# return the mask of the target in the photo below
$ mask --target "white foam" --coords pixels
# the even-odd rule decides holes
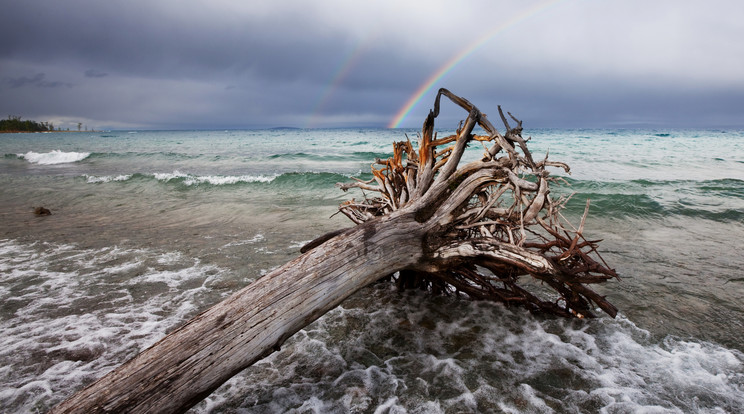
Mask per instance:
[[[200,184],[221,185],[229,185],[241,183],[268,183],[276,179],[277,175],[247,175],[231,176],[209,175],[201,176],[184,173],[176,170],[171,173],[155,173],[151,174],[156,180],[166,182],[180,179],[185,186],[196,186]],[[84,175],[88,183],[95,184],[130,180],[134,174],[119,174],[121,175],[102,176]]]
[[[550,413],[555,412],[545,402],[544,400],[537,396],[535,390],[527,384],[520,384],[518,388],[521,394],[524,398],[524,404],[530,407],[530,412],[543,413]],[[502,400],[499,404],[499,408],[505,412],[514,414],[523,413],[524,411],[521,407],[517,407],[504,403]]]
[[[194,266],[173,271],[149,268],[148,271],[144,274],[131,279],[129,283],[136,284],[148,282],[149,283],[163,283],[172,289],[175,289],[185,282],[194,279],[201,279],[204,275],[201,273],[197,273],[193,271],[194,267],[200,268],[200,272],[210,273],[216,271],[217,268],[210,266],[200,266],[198,260],[195,260]]]
[[[170,265],[178,263],[184,259],[182,254],[178,252],[169,252],[163,254],[158,257],[157,262],[163,265]]]
[[[230,185],[240,183],[252,183],[261,182],[265,183],[272,182],[278,175],[250,175],[228,176],[211,175],[201,176],[183,173],[177,170],[171,173],[154,173],[153,175],[157,180],[166,182],[177,179],[183,179],[183,184],[189,186],[193,186],[201,184],[222,185]]]
[[[43,165],[48,165],[78,162],[90,156],[91,153],[87,152],[63,152],[59,150],[52,150],[51,152],[45,153],[38,153],[30,151],[25,154],[18,154],[18,156],[23,158],[32,163]]]
[[[251,244],[253,244],[264,241],[266,237],[262,234],[258,233],[253,237],[249,239],[241,240],[234,241],[226,244],[221,247],[222,249],[231,247],[240,246]]]
[[[397,406],[398,397],[394,397],[388,399],[381,404],[377,408],[374,412],[375,414],[396,413],[404,413],[407,411],[401,407]]]
[[[297,249],[301,248],[306,245],[313,240],[311,238],[310,240],[300,241],[291,241],[289,245],[288,246],[289,249]]]
[[[187,185],[197,185],[203,183],[208,183],[214,185],[228,185],[240,183],[247,183],[262,182],[266,183],[274,180],[277,176],[249,175],[242,175],[240,176],[199,176],[188,179],[184,182]]]
[[[112,369],[163,336],[167,330],[185,321],[203,307],[203,292],[225,272],[213,266],[204,266],[194,259],[184,258],[178,253],[162,253],[145,249],[129,249],[114,247],[99,249],[80,249],[72,245],[59,245],[43,243],[25,244],[10,240],[0,240],[0,299],[5,305],[0,324],[0,406],[12,412],[45,411],[85,383]]]
[[[128,175],[106,176],[98,176],[84,175],[88,183],[106,183],[111,182],[126,181],[132,178],[133,175],[129,174]]]
[[[397,294],[392,286],[378,285],[352,296],[344,306],[334,309],[289,339],[278,351],[227,382],[193,410],[198,413],[230,411],[273,412],[453,412],[458,410],[520,412],[732,412],[744,405],[744,353],[708,342],[670,337],[658,339],[622,316],[578,322],[538,318],[494,304],[442,298],[416,293]],[[0,322],[0,406],[28,412],[39,406],[45,409],[87,382],[118,365],[203,308],[199,298],[210,293],[210,285],[223,271],[178,253],[114,247],[96,250],[42,243],[26,244],[0,239],[0,299],[13,314],[4,314]],[[263,240],[262,234],[247,240]]]
[[[288,340],[283,349],[231,380],[231,386],[217,390],[206,403],[195,408],[196,413],[220,412],[225,402],[231,407],[241,400],[246,411],[371,412],[424,412],[489,411],[546,413],[555,412],[731,412],[744,405],[744,354],[712,343],[668,337],[660,341],[622,316],[577,323],[559,320],[535,318],[520,310],[513,312],[495,304],[450,300],[437,300],[426,295],[401,297],[383,287],[355,298],[362,305],[354,308],[337,307]]]
[[[278,251],[269,250],[267,247],[263,246],[255,249],[255,252],[270,255],[278,253],[276,252]]]
[[[154,173],[153,175],[157,180],[162,181],[169,181],[175,179],[188,177],[188,174],[186,174],[182,173],[177,170],[173,171],[175,172],[169,173]]]
[[[118,265],[114,265],[106,267],[104,271],[110,274],[115,274],[128,273],[137,268],[141,267],[141,263],[137,259],[132,261],[126,262]]]

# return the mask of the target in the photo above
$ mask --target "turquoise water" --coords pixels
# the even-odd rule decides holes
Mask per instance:
[[[396,290],[384,283],[367,288],[290,339],[284,348],[235,377],[192,410],[196,412],[596,412],[735,412],[744,406],[744,184],[744,131],[678,130],[526,130],[534,157],[566,162],[573,168],[566,185],[552,193],[575,193],[564,214],[576,221],[588,198],[592,201],[586,234],[602,241],[603,256],[622,277],[597,289],[621,310],[619,317],[577,322],[541,317],[497,305]],[[98,133],[0,134],[0,408],[3,412],[43,411],[148,346],[202,310],[297,255],[302,244],[328,231],[351,225],[343,216],[334,214],[339,203],[359,194],[345,194],[333,184],[368,175],[371,159],[392,156],[392,141],[416,137],[416,130],[336,129],[328,130],[196,131],[118,131]],[[478,159],[483,149],[472,143],[465,158]],[[35,217],[35,206],[50,208],[52,216]]]

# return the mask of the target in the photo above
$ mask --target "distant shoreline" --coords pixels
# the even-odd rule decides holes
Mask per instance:
[[[73,131],[71,130],[67,131],[63,130],[57,131],[58,130],[52,131],[23,131],[19,130],[13,131],[8,131],[2,130],[4,131],[0,131],[0,134],[21,133],[28,134],[32,134],[55,133],[86,133],[95,132],[93,133],[104,132],[102,131],[95,130],[81,131]]]

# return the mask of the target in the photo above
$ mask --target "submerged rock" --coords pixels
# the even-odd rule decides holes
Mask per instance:
[[[35,207],[34,210],[34,214],[38,216],[47,216],[52,214],[50,210],[44,207]]]

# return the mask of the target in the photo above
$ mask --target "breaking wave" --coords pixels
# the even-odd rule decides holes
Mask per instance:
[[[18,157],[26,160],[31,163],[43,165],[52,165],[57,164],[72,163],[84,160],[90,156],[91,152],[65,152],[58,150],[53,150],[46,153],[39,153],[31,151],[24,154],[18,154]]]
[[[83,175],[87,183],[96,184],[137,180],[153,180],[157,182],[185,187],[218,187],[254,184],[268,184],[286,187],[293,187],[299,190],[311,188],[326,187],[332,188],[338,182],[345,182],[350,180],[351,175],[326,172],[292,172],[280,174],[236,175],[198,175],[181,172],[177,170],[169,173],[135,174],[110,175],[106,176]],[[361,176],[365,178],[368,174]]]
[[[722,222],[741,222],[744,218],[744,206],[740,203],[744,195],[744,180],[732,179],[704,180],[700,181],[686,180],[637,180],[612,182],[600,181],[567,179],[571,186],[556,188],[556,193],[576,193],[566,206],[570,214],[581,214],[585,206],[586,198],[590,199],[590,210],[592,215],[618,217],[630,217],[654,219],[676,216],[703,219]]]

